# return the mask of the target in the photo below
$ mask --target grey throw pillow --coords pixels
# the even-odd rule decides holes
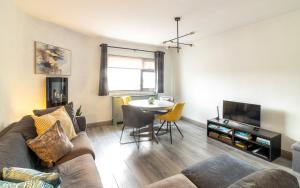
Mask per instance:
[[[66,104],[64,107],[71,119],[76,133],[80,132],[80,131],[77,120],[76,119],[76,118],[73,106],[73,102],[69,102],[71,103]],[[36,116],[40,116],[51,113],[60,108],[62,106],[56,106],[58,107],[53,107],[45,109],[37,110],[33,110],[34,115]]]
[[[264,170],[258,171],[243,178],[234,183],[227,188],[284,188],[282,187],[291,188],[299,188],[299,185],[296,177],[283,170],[277,169],[266,169],[268,170]]]

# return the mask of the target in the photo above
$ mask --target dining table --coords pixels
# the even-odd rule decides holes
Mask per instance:
[[[155,100],[150,103],[149,100],[145,99],[146,100],[133,100],[129,102],[129,106],[130,105],[140,108],[141,110],[151,112],[155,114],[167,113],[167,112],[170,108],[174,106],[174,103],[169,101],[163,100]],[[150,134],[158,144],[158,140],[156,135],[154,132],[155,128],[154,127],[154,121],[153,124],[148,126],[147,128],[143,128],[140,132],[142,137],[145,136],[146,138]],[[161,132],[164,134],[165,134],[165,132]]]
[[[169,101],[163,100],[154,100],[153,103],[148,103],[150,102],[146,99],[144,100],[133,100],[129,102],[129,105],[136,106],[134,107],[139,107],[141,109],[145,111],[149,111],[154,112],[154,113],[162,110],[166,110],[174,106],[174,103]]]

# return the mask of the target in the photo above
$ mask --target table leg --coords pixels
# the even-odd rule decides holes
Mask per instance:
[[[158,145],[158,139],[155,133],[154,128],[154,122],[153,124],[152,122],[151,127],[152,131],[151,129],[152,135],[152,140],[154,140]]]

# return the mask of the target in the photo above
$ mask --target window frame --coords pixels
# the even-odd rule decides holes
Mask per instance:
[[[141,71],[140,78],[140,90],[109,90],[109,93],[113,94],[116,93],[151,93],[151,94],[155,93],[156,82],[153,89],[151,88],[143,88],[143,72],[152,72],[155,74],[156,74],[155,67],[155,59],[153,58],[134,57],[130,56],[118,55],[108,54],[108,57],[120,57],[129,58],[142,59],[143,61],[143,67],[145,61],[153,61],[154,63],[154,69],[146,69],[142,68],[142,69],[137,68],[133,68],[115,67],[111,67],[107,66],[107,69],[111,68],[122,69],[132,70],[132,69],[136,70],[140,70]],[[109,79],[108,77],[107,79]]]

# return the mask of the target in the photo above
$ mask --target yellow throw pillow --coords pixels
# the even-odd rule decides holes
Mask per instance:
[[[36,131],[38,135],[39,136],[43,134],[50,128],[54,125],[57,120],[56,118],[51,115],[47,114],[39,117],[37,116],[31,116],[33,117],[36,129]]]
[[[39,136],[46,132],[47,130],[53,126],[56,121],[60,121],[60,123],[65,133],[70,140],[77,136],[75,131],[74,128],[72,121],[66,111],[64,107],[61,107],[53,112],[39,117],[35,116],[33,116],[33,117],[35,124],[36,129],[38,136]]]
[[[50,114],[58,120],[59,120],[62,127],[65,133],[70,140],[77,136],[71,119],[66,110],[65,111],[65,107],[62,107],[58,109],[51,113]]]

